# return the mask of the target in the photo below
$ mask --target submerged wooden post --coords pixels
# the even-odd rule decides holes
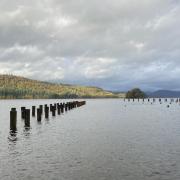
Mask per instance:
[[[48,119],[49,117],[49,107],[47,105],[45,108],[45,118]]]
[[[52,108],[52,116],[56,116],[56,109],[54,105]]]
[[[53,107],[52,103],[51,105],[50,103],[50,111],[52,111]]]
[[[61,103],[60,105],[61,109],[61,113],[64,113],[64,104]]]
[[[43,113],[43,105],[39,105],[39,108],[42,115]]]
[[[60,105],[59,104],[57,105],[58,115],[60,115],[61,111]]]
[[[26,109],[25,112],[25,127],[30,127],[30,109]]]
[[[41,117],[42,113],[41,115],[41,109],[39,107],[37,110],[37,121],[41,121]]]
[[[35,116],[36,106],[32,106],[32,116],[34,117]]]
[[[54,108],[56,111],[57,107],[57,104],[55,102],[54,104]]]
[[[69,102],[68,105],[68,110],[71,110],[72,108],[72,102]]]
[[[25,110],[26,108],[25,107],[21,107],[21,118],[24,119],[25,117]]]
[[[11,108],[10,115],[10,130],[14,132],[17,130],[16,123],[17,125],[17,113],[16,108]]]
[[[65,111],[67,111],[67,102],[65,105]]]
[[[45,112],[47,105],[46,103],[44,106],[44,112]]]

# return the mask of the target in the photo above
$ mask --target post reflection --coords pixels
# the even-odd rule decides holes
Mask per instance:
[[[10,129],[8,138],[10,142],[11,141],[13,142],[16,141],[17,141],[17,128],[16,130],[12,130]]]

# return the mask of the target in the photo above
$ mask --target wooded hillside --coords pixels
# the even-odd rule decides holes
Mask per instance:
[[[82,98],[104,98],[102,97],[109,98],[114,98],[119,96],[111,92],[105,91],[103,89],[94,87],[77,86],[71,85],[58,84],[33,80],[22,77],[10,75],[0,75],[0,98],[3,99],[12,99],[19,98],[17,99],[26,98]]]

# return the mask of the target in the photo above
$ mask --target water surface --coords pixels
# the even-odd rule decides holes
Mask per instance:
[[[31,129],[27,130],[24,127],[24,122],[20,117],[20,106],[30,107],[33,105],[48,104],[56,102],[63,102],[60,100],[0,100],[0,180],[34,180],[38,179],[43,180],[121,180],[180,180],[180,105],[176,103],[172,103],[168,109],[166,103],[159,104],[159,101],[153,104],[146,102],[124,102],[118,99],[102,99],[100,100],[88,100],[86,105],[59,116],[53,118],[50,116],[49,120],[42,119],[42,123],[37,123],[36,118],[31,118]],[[18,111],[18,125],[17,140],[12,142],[9,138],[9,111],[11,107],[16,107]]]

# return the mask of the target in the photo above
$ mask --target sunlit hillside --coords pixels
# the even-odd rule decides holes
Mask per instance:
[[[109,98],[114,98],[119,97],[118,95],[114,94],[111,92],[106,91],[100,88],[70,85],[58,84],[33,80],[22,77],[10,75],[0,75],[0,98],[4,99],[19,98],[80,98],[78,97],[87,98],[104,98],[102,97]]]

